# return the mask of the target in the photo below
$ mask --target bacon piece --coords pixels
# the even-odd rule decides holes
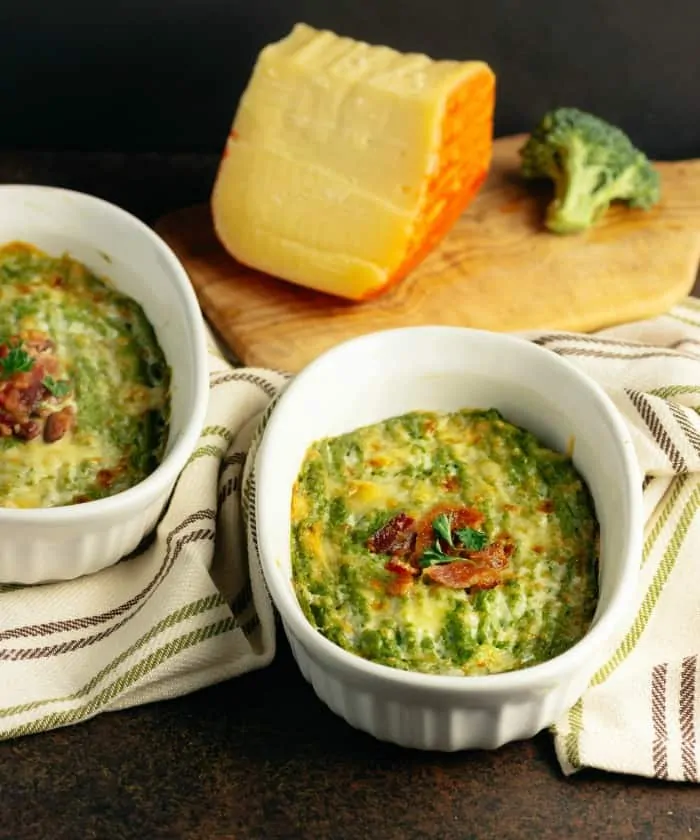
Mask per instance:
[[[7,414],[16,417],[22,409],[21,402],[21,391],[14,387],[8,385],[1,397],[2,406]]]
[[[29,380],[26,384],[26,386],[21,392],[21,400],[26,411],[30,416],[34,413],[38,403],[41,399],[46,390],[42,382],[45,372],[42,364],[36,363],[29,375]]]
[[[13,347],[22,348],[32,360],[31,368],[0,376],[0,436],[13,435],[20,439],[30,440],[42,434],[42,427],[34,418],[44,419],[43,438],[49,444],[64,436],[73,421],[73,410],[66,408],[55,414],[50,407],[57,401],[44,383],[47,374],[53,377],[59,376],[60,365],[55,353],[56,345],[45,333],[35,330],[25,330],[0,345],[0,359],[6,358]]]
[[[400,555],[408,554],[412,549],[415,536],[413,530],[414,520],[402,512],[391,519],[367,540],[367,548],[374,553]]]
[[[386,585],[386,593],[395,596],[400,596],[406,594],[413,584],[414,576],[419,575],[419,569],[409,564],[408,562],[396,557],[393,557],[385,563],[385,569],[393,573],[394,576],[390,579]]]
[[[403,596],[412,587],[414,580],[414,576],[419,574],[419,570],[408,564],[402,560],[395,557],[385,563],[385,568],[389,571],[393,573],[393,577],[386,583],[386,594],[393,596]]]
[[[22,424],[27,422],[30,417],[34,415],[44,389],[41,381],[44,373],[41,365],[37,363],[30,372],[23,372],[15,374],[8,379],[0,383],[0,405],[5,412],[13,418],[15,424]]]
[[[39,436],[41,430],[39,424],[32,420],[30,420],[24,423],[16,425],[14,431],[17,437],[24,440],[31,440]]]
[[[554,504],[552,500],[544,500],[538,507],[538,511],[548,514],[553,512],[555,508],[554,509]]]
[[[483,590],[495,588],[502,580],[501,574],[497,571],[486,569],[480,569],[469,562],[460,560],[450,563],[429,567],[426,573],[431,580],[448,588],[456,589]]]
[[[482,590],[494,588],[505,581],[507,577],[508,560],[513,550],[513,545],[501,543],[493,543],[481,551],[472,553],[469,560],[459,560],[449,563],[431,566],[426,569],[424,574],[431,580],[449,588],[459,589]]]
[[[62,439],[72,426],[74,421],[74,413],[72,407],[66,407],[58,411],[51,414],[46,418],[43,434],[43,438],[46,443],[52,443]],[[98,481],[101,474],[103,470],[98,473]]]
[[[406,575],[411,576],[416,575],[420,572],[417,568],[397,558],[391,558],[385,565],[386,569],[399,575]]]
[[[436,537],[433,528],[433,521],[442,514],[446,515],[450,523],[451,530],[469,527],[476,528],[483,523],[484,515],[476,509],[464,506],[452,505],[442,503],[436,506],[418,521],[415,552],[418,559],[430,547],[434,544]],[[450,547],[441,542],[441,546],[446,553],[450,552]]]

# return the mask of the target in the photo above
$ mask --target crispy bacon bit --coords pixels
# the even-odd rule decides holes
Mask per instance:
[[[52,442],[63,437],[72,424],[72,408],[69,417],[65,409],[57,413],[53,410],[57,400],[45,383],[58,376],[60,365],[55,353],[55,344],[46,334],[36,330],[25,330],[0,345],[0,359],[7,360],[11,352],[24,354],[24,370],[18,364],[9,370],[6,361],[0,380],[0,436],[6,437],[13,436],[23,440],[30,440],[43,434],[45,442]]]
[[[554,512],[554,504],[552,500],[544,500],[538,507],[538,511],[547,514]]]
[[[402,596],[413,586],[414,576],[419,574],[419,570],[403,560],[396,558],[392,558],[385,564],[385,568],[395,575],[387,582],[385,590],[387,594],[394,596]]]
[[[411,551],[415,537],[412,527],[414,523],[413,519],[402,512],[391,519],[367,540],[367,547],[373,553],[397,555],[405,555]]]
[[[477,568],[467,560],[459,560],[451,563],[433,566],[427,570],[426,575],[435,582],[452,589],[484,590],[495,588],[503,579],[498,571]]]
[[[6,387],[3,402],[5,411],[11,422],[12,416],[16,416],[21,410],[20,396],[21,392],[15,387]]]
[[[537,544],[532,546],[532,551],[535,553],[539,554],[543,553],[544,549],[542,545]]]
[[[447,516],[451,531],[467,528],[478,528],[484,521],[483,513],[473,508],[442,503],[436,506],[417,522],[402,512],[391,519],[368,540],[367,545],[372,553],[389,554],[390,558],[385,564],[385,569],[393,574],[385,589],[388,595],[404,595],[420,577],[449,588],[473,590],[491,589],[504,582],[509,575],[508,566],[514,547],[508,534],[500,534],[496,541],[477,552],[456,544],[451,546],[436,534],[433,523],[440,516]],[[427,549],[434,549],[437,539],[447,562],[438,562],[422,570],[420,561]]]
[[[41,380],[43,373],[42,367],[37,362],[31,371],[14,373],[7,379],[0,381],[0,422],[5,429],[10,428],[9,434],[15,434],[19,430],[25,430],[31,419],[37,415],[38,404],[44,389]],[[23,434],[18,434],[19,437],[27,437]]]
[[[503,510],[506,511],[510,512],[518,510],[518,506],[513,504],[504,504],[503,506]]]
[[[404,575],[413,576],[418,574],[420,570],[406,562],[396,558],[392,558],[385,564],[385,568],[390,571],[399,575]]]
[[[31,420],[21,424],[16,424],[13,430],[16,437],[25,440],[30,440],[36,438],[40,433],[40,426],[34,421]]]
[[[473,553],[468,560],[459,560],[449,563],[432,566],[425,570],[424,574],[431,580],[444,586],[455,589],[484,590],[493,588],[504,582],[507,577],[508,560],[514,548],[508,544],[498,543],[493,543],[484,550]]]
[[[57,441],[64,437],[73,424],[74,418],[74,413],[72,407],[66,407],[58,411],[51,414],[46,418],[44,427],[43,438],[46,443],[52,443]]]

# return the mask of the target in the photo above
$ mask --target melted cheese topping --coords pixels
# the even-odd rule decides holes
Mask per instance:
[[[77,436],[69,434],[49,446],[40,439],[24,442],[5,452],[0,463],[0,487],[14,485],[9,506],[20,508],[47,507],[63,504],[62,486],[78,475],[88,465],[95,467],[118,461],[119,453],[112,448],[100,445],[99,439],[93,435],[86,435],[81,439]]]

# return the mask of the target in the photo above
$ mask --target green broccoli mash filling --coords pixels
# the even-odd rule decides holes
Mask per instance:
[[[291,548],[294,589],[307,619],[328,639],[361,657],[397,668],[435,674],[472,675],[510,671],[543,662],[567,650],[587,632],[597,603],[598,525],[590,493],[568,456],[545,448],[532,434],[506,421],[496,410],[464,410],[449,414],[414,412],[313,444],[307,452],[293,492]],[[402,538],[382,552],[380,528],[405,521],[419,521],[438,505],[456,509],[464,507],[479,517],[472,528],[459,526],[451,533],[443,514],[432,521],[431,544],[412,560],[410,554],[397,555]],[[498,546],[509,549],[497,557],[508,565],[495,573],[497,580],[475,585],[442,584],[452,579],[450,563],[459,560],[474,565]]]
[[[68,256],[52,257],[19,242],[0,248],[0,343],[4,342],[12,355],[0,375],[7,405],[17,397],[10,394],[15,385],[26,388],[32,369],[43,363],[41,354],[27,362],[24,356],[37,335],[47,337],[56,374],[44,375],[33,391],[32,420],[24,431],[12,426],[13,415],[5,411],[5,425],[0,424],[0,507],[47,507],[87,501],[112,495],[136,484],[151,473],[162,460],[167,439],[170,408],[170,371],[153,329],[139,305]],[[63,407],[70,415],[71,423],[57,440],[37,434],[36,428],[52,410]],[[8,380],[10,364],[15,381]]]

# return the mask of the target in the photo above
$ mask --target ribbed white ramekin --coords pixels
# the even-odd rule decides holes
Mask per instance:
[[[93,196],[56,188],[26,185],[0,185],[0,245],[19,239],[56,256],[66,252],[141,304],[155,331],[172,371],[172,414],[166,455],[156,470],[138,485],[112,497],[84,504],[46,509],[0,509],[0,582],[33,583],[78,577],[111,565],[136,547],[157,520],[189,455],[193,451],[203,426],[208,397],[208,373],[204,327],[200,309],[185,270],[171,250],[154,231],[124,210]]]
[[[597,384],[566,360],[522,338],[462,328],[416,327],[376,333],[338,345],[311,364],[290,384],[271,415],[257,455],[257,529],[263,574],[301,671],[327,705],[354,726],[383,739],[409,747],[444,750],[497,747],[506,742],[528,737],[557,721],[580,694],[629,617],[641,553],[643,523],[640,473],[630,436],[613,403]],[[336,646],[311,627],[293,593],[290,553],[290,504],[292,487],[309,443],[321,437],[337,434],[415,409],[450,411],[465,407],[498,408],[507,419],[530,430],[548,445],[563,452],[574,443],[574,462],[591,488],[601,529],[600,596],[595,618],[587,635],[564,654],[537,666],[509,673],[472,677],[441,676],[412,673],[369,662]]]

